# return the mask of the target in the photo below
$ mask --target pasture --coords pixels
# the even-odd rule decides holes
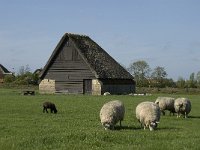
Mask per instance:
[[[20,90],[12,89],[6,89],[0,88],[0,149],[4,150],[27,149],[31,150],[60,149],[171,149],[200,149],[200,132],[199,128],[200,122],[200,95],[184,95],[154,94],[150,96],[126,96],[120,95],[100,96],[78,95],[43,95],[37,94],[34,96],[24,96],[20,94]],[[135,117],[135,108],[138,103],[146,100],[153,101],[159,96],[188,97],[192,103],[192,110],[187,119],[181,118],[176,118],[176,116],[169,116],[168,111],[165,116],[161,116],[160,123],[155,131],[151,132],[148,130],[141,129],[139,124]],[[105,131],[100,122],[99,115],[99,111],[104,103],[113,99],[117,99],[123,101],[126,109],[125,118],[122,122],[122,128],[116,127],[116,130],[112,131]],[[44,113],[42,111],[42,103],[47,100],[56,103],[58,114]]]

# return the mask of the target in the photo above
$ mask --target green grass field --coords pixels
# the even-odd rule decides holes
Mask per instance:
[[[0,149],[3,150],[21,149],[34,150],[57,149],[149,149],[159,150],[162,149],[176,150],[183,149],[200,149],[200,112],[200,95],[168,95],[164,94],[147,96],[99,96],[77,95],[43,95],[37,94],[34,96],[24,96],[20,94],[20,90],[0,88]],[[148,130],[141,129],[139,124],[135,117],[135,108],[138,103],[147,100],[154,101],[159,96],[186,97],[191,98],[192,106],[192,110],[187,119],[181,118],[176,118],[176,116],[169,116],[167,111],[167,116],[161,116],[160,124],[158,126],[157,130],[151,132]],[[123,127],[120,129],[118,125],[114,131],[105,131],[100,122],[99,115],[99,111],[104,103],[114,99],[122,100],[124,102],[126,110],[125,118],[122,123]],[[57,105],[58,112],[57,114],[45,113],[42,112],[42,103],[47,100],[53,102]]]

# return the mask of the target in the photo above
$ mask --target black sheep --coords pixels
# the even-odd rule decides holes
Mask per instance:
[[[52,112],[57,113],[57,110],[55,104],[50,102],[44,102],[43,105],[43,114],[46,110],[46,113],[48,113],[47,109],[49,108],[51,110],[51,114]]]

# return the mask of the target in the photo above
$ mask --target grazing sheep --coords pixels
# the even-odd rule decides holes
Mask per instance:
[[[143,126],[145,131],[146,127],[147,127],[151,130],[150,131],[154,130],[157,126],[158,122],[159,124],[160,116],[160,109],[158,105],[152,102],[145,101],[147,102],[143,102],[137,105],[136,110],[136,117],[140,123],[142,128]]]
[[[174,104],[174,102],[175,98],[169,97],[158,97],[155,102],[160,107],[160,111],[164,114],[162,115],[165,115],[165,110],[171,111],[170,112],[170,116],[172,112],[174,116],[175,111]]]
[[[187,118],[189,113],[190,113],[191,109],[191,103],[189,99],[187,98],[177,98],[175,101],[174,105],[175,109],[175,110],[177,113],[177,118],[181,116],[182,113],[186,119]]]
[[[51,102],[44,102],[43,105],[43,114],[46,110],[46,113],[48,113],[47,109],[49,108],[51,112],[52,114],[52,112],[57,113],[57,110],[55,104]]]
[[[120,122],[120,128],[121,126],[121,121],[123,120],[125,112],[125,108],[123,103],[122,102],[118,100],[114,100],[104,104],[100,111],[100,116],[101,124],[104,126],[105,130],[110,129],[114,129],[115,124],[117,124],[119,120]]]

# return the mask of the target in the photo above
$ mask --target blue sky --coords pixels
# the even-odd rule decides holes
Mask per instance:
[[[32,71],[45,65],[52,52],[63,35],[67,32],[88,35],[121,64],[127,67],[133,62],[140,60],[144,60],[149,64],[152,69],[158,66],[164,67],[168,74],[168,78],[178,79],[180,76],[187,79],[192,72],[197,73],[200,69],[200,5],[200,0],[83,0],[25,0],[0,0],[0,63],[10,70],[17,72],[21,66],[25,66],[28,64]]]

